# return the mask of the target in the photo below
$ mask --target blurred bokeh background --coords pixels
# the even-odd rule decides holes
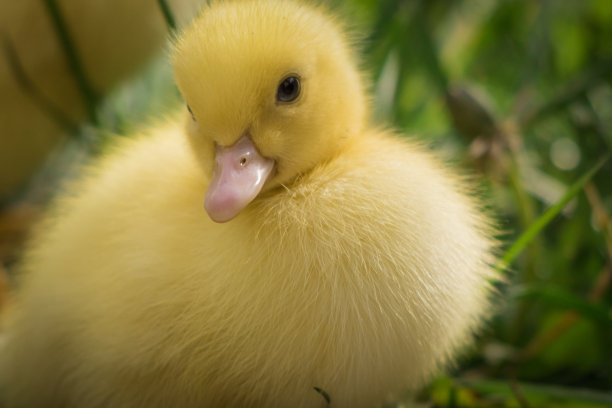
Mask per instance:
[[[500,288],[495,317],[455,367],[420,393],[389,402],[390,407],[612,407],[612,162],[601,162],[612,149],[612,0],[453,0],[329,0],[330,4],[360,33],[364,68],[371,75],[375,121],[392,124],[407,135],[425,141],[434,151],[480,180],[482,195],[499,222],[506,281]],[[79,168],[100,151],[108,140],[125,135],[154,118],[175,112],[181,103],[167,58],[170,36],[194,16],[203,0],[20,0],[0,0],[0,268],[11,269],[33,223],[62,181],[79,173]]]

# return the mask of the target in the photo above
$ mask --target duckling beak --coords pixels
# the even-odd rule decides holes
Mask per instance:
[[[216,145],[214,173],[206,192],[204,207],[212,220],[220,223],[229,221],[239,214],[260,192],[274,166],[274,161],[261,155],[257,150],[250,137],[246,134],[232,146],[226,147]]]

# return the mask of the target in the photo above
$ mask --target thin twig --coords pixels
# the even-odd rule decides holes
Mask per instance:
[[[597,190],[593,183],[590,182],[585,185],[585,192],[592,209],[597,227],[601,230],[606,242],[607,251],[610,262],[612,262],[612,222],[609,215],[602,204],[601,199]],[[601,300],[612,284],[612,267],[609,263],[599,275],[589,295],[589,300],[594,301]]]
[[[602,270],[596,279],[594,284],[589,294],[588,298],[591,302],[595,302],[601,300],[605,294],[609,289],[612,283],[612,264],[607,264]]]
[[[612,261],[612,223],[609,215],[602,204],[600,196],[596,188],[592,182],[588,182],[584,188],[586,195],[594,215],[597,228],[601,230],[606,241],[608,254],[608,255]]]
[[[320,394],[324,399],[326,401],[326,405],[329,406],[331,403],[331,399],[328,393],[324,390],[319,387],[313,386],[314,390]]]
[[[523,349],[520,354],[519,359],[521,361],[526,361],[540,354],[540,352],[556,341],[578,322],[580,318],[576,312],[572,311],[568,311],[562,315],[559,321],[554,325],[531,340]]]
[[[509,382],[510,387],[521,408],[530,408],[530,405],[521,389],[519,384],[517,380],[513,377]]]

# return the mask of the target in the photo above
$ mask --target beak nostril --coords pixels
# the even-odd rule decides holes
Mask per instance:
[[[216,222],[225,222],[234,218],[252,201],[258,196],[274,168],[274,160],[262,156],[257,150],[252,140],[248,136],[244,136],[233,144],[228,146],[221,146],[217,145],[215,155],[215,168],[206,191],[204,206],[211,219]]]

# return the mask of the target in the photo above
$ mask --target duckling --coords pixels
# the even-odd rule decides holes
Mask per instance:
[[[4,321],[4,348],[0,354],[0,386],[6,407],[322,407],[328,398],[332,407],[373,407],[400,391],[417,388],[453,361],[490,310],[490,282],[495,280],[491,221],[471,193],[472,186],[421,146],[371,124],[365,83],[344,26],[324,8],[294,0],[212,1],[176,41],[173,59],[176,80],[188,107],[150,129],[121,142],[57,200],[24,257],[18,291]]]

